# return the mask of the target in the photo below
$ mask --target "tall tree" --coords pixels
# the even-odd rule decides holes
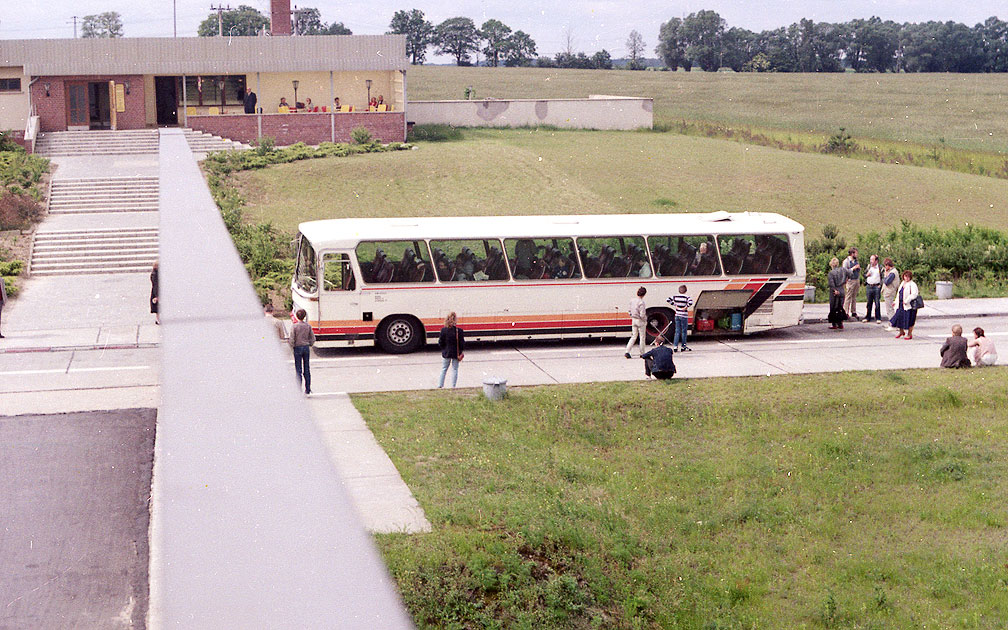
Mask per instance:
[[[395,13],[390,23],[390,34],[401,34],[406,36],[406,55],[411,58],[411,64],[422,65],[425,60],[427,47],[433,43],[434,25],[425,19],[423,12],[418,9],[413,9],[410,11],[400,10]]]
[[[329,35],[352,35],[352,31],[341,22],[334,22],[326,26],[322,34]]]
[[[436,27],[434,33],[434,42],[438,54],[449,54],[455,57],[457,65],[470,65],[469,55],[479,50],[480,35],[473,21],[466,17],[457,17],[447,19]]]
[[[591,61],[592,68],[597,69],[612,69],[613,65],[610,53],[607,50],[603,49],[593,54]]]
[[[745,66],[754,56],[754,46],[756,39],[756,34],[746,29],[733,27],[724,32],[723,45],[724,53],[722,57],[722,65],[732,68],[736,72],[742,71]]]
[[[669,69],[675,71],[681,64],[688,72],[691,67],[691,63],[686,55],[686,44],[683,33],[682,22],[680,18],[675,17],[661,25],[659,35],[659,43],[655,51]]]
[[[640,33],[636,30],[632,30],[629,35],[626,44],[629,60],[627,68],[631,70],[638,70],[643,69],[644,65],[640,57],[645,49],[645,43]]]
[[[123,26],[120,14],[114,11],[111,11],[98,14],[84,16],[82,26],[82,38],[121,38],[123,35]]]
[[[300,8],[295,10],[294,16],[295,20],[292,31],[297,35],[319,35],[324,33],[326,26],[322,21],[320,12],[318,8]]]
[[[896,52],[899,45],[898,32],[898,25],[891,21],[884,22],[878,17],[874,16],[868,20],[859,19],[851,21],[850,26],[851,30],[849,43],[846,50],[846,58],[853,69],[859,72],[869,72],[873,71],[882,72],[896,69]]]
[[[983,23],[975,25],[975,29],[980,31],[983,44],[985,59],[984,71],[989,72],[1008,72],[1008,23],[992,16]]]
[[[506,54],[509,39],[512,31],[510,27],[495,19],[490,19],[483,23],[479,30],[480,35],[485,42],[483,52],[487,60],[487,65],[495,67],[499,65],[500,58]]]
[[[236,9],[223,12],[221,16],[223,23],[223,31],[224,35],[247,36],[254,36],[259,34],[264,28],[269,29],[270,19],[253,7],[246,5],[241,5]],[[199,36],[218,36],[218,16],[216,12],[212,12],[199,26],[197,32]]]
[[[537,56],[536,44],[528,34],[520,30],[513,33],[508,39],[504,54],[504,62],[506,66],[510,67],[531,65],[532,60]]]
[[[722,50],[722,37],[726,24],[717,12],[710,10],[701,10],[686,17],[682,23],[683,37],[686,43],[686,53],[688,57],[705,71],[715,71],[720,67]]]

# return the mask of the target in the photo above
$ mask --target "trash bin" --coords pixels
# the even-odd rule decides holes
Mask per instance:
[[[507,388],[506,386],[507,382],[506,379],[495,377],[488,377],[483,380],[483,391],[485,396],[490,400],[500,400],[505,396]]]
[[[804,302],[814,302],[815,298],[816,289],[815,285],[805,285],[804,292]]]

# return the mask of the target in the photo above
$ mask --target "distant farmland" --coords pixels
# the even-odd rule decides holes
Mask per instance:
[[[408,96],[412,99],[459,99],[468,85],[473,87],[478,98],[582,97],[592,94],[650,96],[655,99],[655,124],[668,126],[682,119],[746,125],[777,130],[833,134],[842,126],[855,137],[953,147],[1008,155],[1008,74],[780,74],[571,70],[528,68],[471,68],[416,66],[408,71]]]

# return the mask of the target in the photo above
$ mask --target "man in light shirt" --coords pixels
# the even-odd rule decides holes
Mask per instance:
[[[866,289],[866,311],[865,322],[871,322],[873,321],[881,323],[881,297],[882,275],[877,256],[873,254],[870,257],[870,263],[865,273]],[[874,320],[873,317],[873,305],[874,307]]]
[[[647,317],[645,304],[643,298],[646,294],[646,287],[641,287],[637,290],[636,297],[632,298],[630,304],[629,312],[631,319],[631,335],[626,347],[625,358],[631,359],[630,351],[635,342],[639,339],[639,351],[640,355],[645,354]]]

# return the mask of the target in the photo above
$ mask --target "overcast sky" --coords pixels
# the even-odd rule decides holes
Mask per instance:
[[[643,35],[648,56],[652,56],[661,22],[706,8],[715,10],[731,25],[758,31],[788,25],[804,17],[818,21],[839,22],[875,16],[900,22],[943,21],[954,20],[971,26],[993,15],[1008,20],[1007,0],[783,0],[771,3],[752,0],[687,0],[683,1],[633,0],[561,0],[518,2],[511,0],[412,0],[401,2],[338,2],[334,0],[291,0],[295,6],[319,8],[325,22],[341,21],[356,34],[384,34],[395,10],[418,8],[435,24],[452,16],[472,17],[478,28],[486,19],[497,18],[515,30],[524,30],[536,41],[539,54],[551,55],[566,48],[569,32],[573,50],[592,53],[605,47],[615,59],[624,55],[627,36],[634,28]],[[122,16],[125,37],[173,36],[173,0],[38,0],[30,1],[0,0],[0,39],[73,37],[73,17],[115,10]],[[194,36],[199,23],[209,15],[212,2],[201,0],[175,0],[178,36]],[[268,14],[269,0],[232,0],[231,8],[246,3]]]

